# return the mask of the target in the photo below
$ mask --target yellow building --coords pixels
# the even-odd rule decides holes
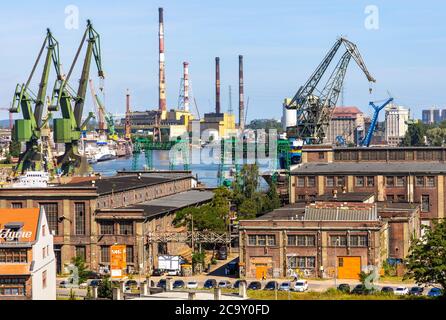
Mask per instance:
[[[238,129],[236,128],[235,119],[235,115],[226,113],[208,113],[204,115],[204,119],[201,120],[200,125],[201,131],[208,130],[213,131],[218,134],[218,137],[215,137],[215,133],[213,138],[227,138],[238,134]]]

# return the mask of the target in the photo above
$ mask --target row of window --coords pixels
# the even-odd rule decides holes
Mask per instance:
[[[86,207],[84,202],[74,203],[74,215],[75,231],[75,235],[86,235]],[[44,208],[47,217],[49,230],[56,235],[59,235],[58,228],[59,221],[58,208],[58,203],[39,203],[39,206]]]
[[[287,264],[288,268],[295,269],[297,268],[302,269],[315,268],[316,266],[316,257],[312,256],[289,256],[287,259]]]
[[[27,258],[27,249],[0,249],[0,263],[27,263],[28,259]]]
[[[344,187],[346,184],[346,180],[347,180],[345,176],[325,176],[325,187]],[[406,186],[406,176],[385,176],[385,183],[387,187],[402,187]],[[420,187],[436,187],[435,176],[415,176],[415,186]],[[355,187],[375,187],[375,176],[355,176]],[[309,188],[316,187],[316,176],[309,176],[307,177],[297,177],[297,187],[307,187]]]
[[[368,236],[366,235],[351,235],[348,237],[345,235],[334,235],[330,236],[330,245],[336,247],[343,247],[347,246],[354,247],[367,247],[368,245]],[[349,240],[347,244],[347,239]]]
[[[345,235],[330,235],[330,246],[335,246],[340,247],[344,246],[357,247],[368,247],[368,235],[351,235],[348,237]],[[287,242],[288,246],[312,247],[316,246],[316,239],[315,235],[287,235]],[[248,235],[248,245],[253,246],[276,246],[276,235]],[[349,240],[347,245],[347,239]]]
[[[420,150],[416,151],[396,150],[372,150],[368,151],[364,150],[358,151],[346,151],[334,151],[334,159],[337,161],[356,161],[360,160],[385,161],[389,160],[392,161],[410,161],[417,160],[432,161],[436,161],[443,160],[442,154],[442,150]]]
[[[99,223],[99,231],[100,235],[112,235],[116,234],[115,229],[115,223],[112,221],[103,221]],[[119,235],[133,235],[134,231],[133,230],[133,221],[122,221],[120,222],[119,223],[119,228],[118,226]]]

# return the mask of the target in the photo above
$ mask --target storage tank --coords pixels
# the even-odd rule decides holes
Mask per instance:
[[[286,105],[292,100],[288,98],[284,100],[283,108],[282,125],[283,129],[285,130],[288,128],[286,127],[291,127],[296,126],[297,122],[297,114],[295,109],[288,109],[287,110]]]

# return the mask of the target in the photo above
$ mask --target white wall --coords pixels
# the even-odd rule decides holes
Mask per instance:
[[[44,209],[42,208],[39,224],[37,229],[38,235],[36,235],[36,243],[33,247],[33,256],[34,266],[32,272],[32,300],[56,300],[56,290],[57,286],[56,281],[56,262],[53,245],[53,237],[50,233]],[[43,289],[43,274],[46,270],[46,287]],[[46,254],[45,259],[43,256],[43,248],[45,248]],[[42,230],[42,226],[44,226],[44,233]]]

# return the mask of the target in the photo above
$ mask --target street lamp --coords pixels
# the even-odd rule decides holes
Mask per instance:
[[[335,259],[335,268],[334,277],[334,281],[335,289],[337,286],[337,270],[338,258],[336,253],[336,249],[338,245],[339,242],[340,244],[340,237],[338,236],[335,242],[335,249],[334,253]]]

